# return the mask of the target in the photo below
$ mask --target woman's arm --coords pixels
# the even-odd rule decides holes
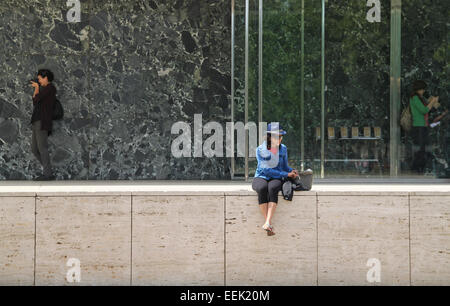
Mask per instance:
[[[423,104],[417,96],[414,96],[411,101],[411,106],[413,107],[417,110],[422,114],[424,115],[428,113],[431,109],[433,107],[434,103],[435,100],[433,100],[426,106],[423,105]]]
[[[31,81],[30,80],[31,84],[30,85],[34,88],[34,92],[32,97],[33,99],[33,104],[37,103],[34,100],[35,96],[39,93],[39,87],[38,83]]]
[[[435,123],[441,120],[448,112],[448,110],[445,110],[444,112],[433,120],[433,123]]]
[[[34,90],[33,99],[39,92],[39,87],[35,87],[35,92]]]
[[[55,87],[54,86],[46,85],[40,92],[38,88],[35,89],[35,92],[33,96],[33,102],[36,103],[47,97],[51,95],[55,95],[56,93]]]

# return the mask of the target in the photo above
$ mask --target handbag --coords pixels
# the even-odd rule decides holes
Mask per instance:
[[[287,180],[283,180],[282,189],[282,194],[284,199],[288,201],[292,201],[293,195],[294,191],[293,193],[294,186],[292,182],[288,179]]]
[[[52,120],[59,120],[63,119],[64,115],[64,111],[62,105],[58,99],[55,99],[55,102],[53,108],[53,113]]]
[[[307,169],[306,171],[300,172],[298,176],[294,178],[286,177],[282,178],[282,187],[281,191],[284,199],[288,201],[292,201],[294,192],[292,191],[308,191],[312,189],[313,172],[311,169]]]
[[[311,169],[307,169],[299,174],[298,176],[293,179],[292,178],[293,184],[293,189],[296,191],[307,191],[311,190],[312,186],[313,178],[313,172]]]
[[[409,104],[403,111],[401,115],[400,122],[401,127],[407,132],[408,132],[411,130],[412,126],[412,120],[411,107]]]

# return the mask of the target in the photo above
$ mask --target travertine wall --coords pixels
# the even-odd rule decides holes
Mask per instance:
[[[162,192],[86,193],[30,193],[0,194],[0,285],[7,285],[278,285],[450,285],[450,193],[376,193],[308,192],[297,193],[291,203],[280,198],[273,222],[276,235],[269,238],[260,227],[263,221],[254,192],[236,192],[166,193]],[[80,260],[81,282],[69,283],[65,276],[71,267],[66,264],[71,257]],[[367,282],[367,274],[371,267],[366,264],[372,257],[380,262],[380,282]]]

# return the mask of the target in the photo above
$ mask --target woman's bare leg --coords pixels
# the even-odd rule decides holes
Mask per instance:
[[[276,209],[277,203],[273,202],[269,202],[268,205],[268,210],[267,214],[266,221],[267,224],[271,224],[271,221]]]
[[[262,203],[264,204],[259,204],[260,209],[263,215],[265,220],[267,219],[268,207],[268,203]]]

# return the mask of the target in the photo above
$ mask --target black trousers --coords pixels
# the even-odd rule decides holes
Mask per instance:
[[[269,181],[259,177],[253,179],[252,185],[252,189],[258,193],[258,200],[259,204],[264,204],[270,202],[278,203],[278,194],[282,187],[282,181],[279,179],[273,179],[269,180]]]
[[[420,151],[421,150],[425,151],[426,146],[429,144],[429,132],[428,127],[412,127],[411,134],[413,141],[414,144],[420,147]]]
[[[431,153],[427,152],[427,147],[429,143],[429,132],[428,127],[412,127],[411,135],[413,140],[413,142],[417,149],[413,149],[413,159],[411,169],[421,173],[424,172],[424,168],[431,157]]]

